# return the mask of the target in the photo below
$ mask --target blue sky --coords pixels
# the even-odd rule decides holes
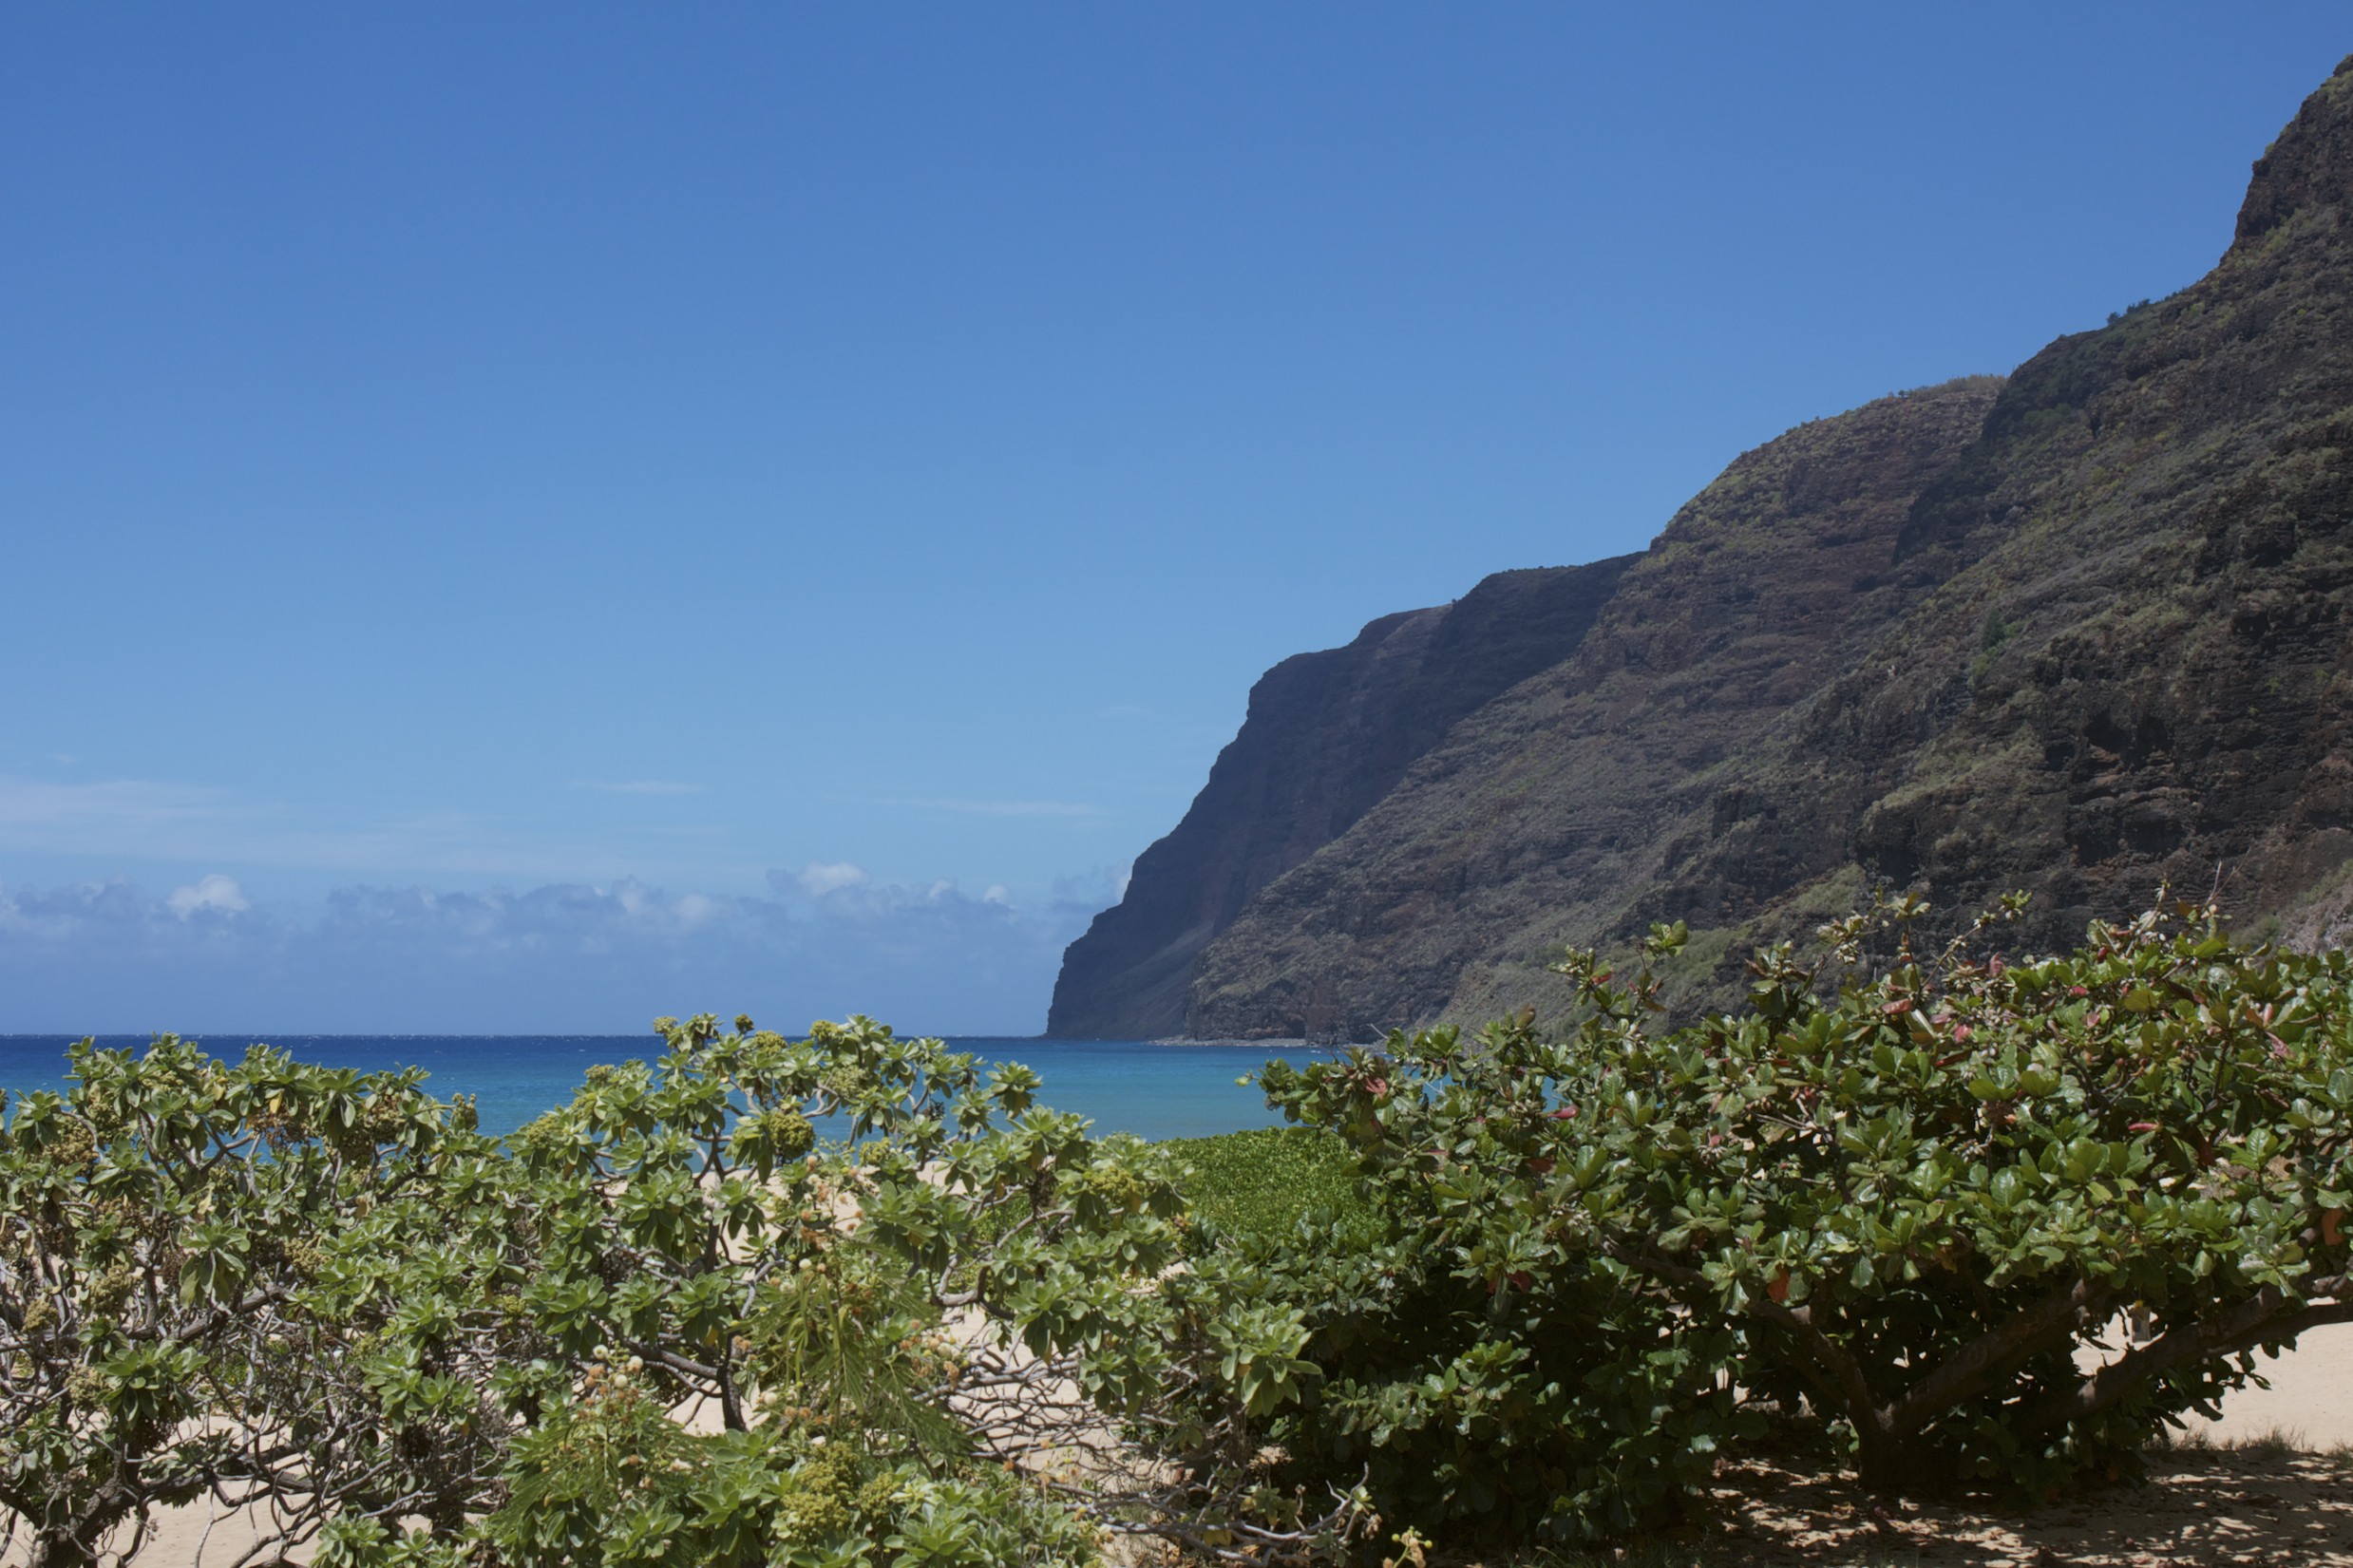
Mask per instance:
[[[2353,43],[2343,6],[286,6],[0,9],[0,503],[9,628],[0,671],[0,1030],[636,1030],[653,1012],[748,1008],[780,1024],[861,1010],[928,1030],[1032,1032],[1061,946],[1186,804],[1264,666],[1502,570],[1636,549],[1732,456],[1792,425],[1902,387],[2013,365],[2054,336],[2192,281],[2222,251],[2251,159]]]

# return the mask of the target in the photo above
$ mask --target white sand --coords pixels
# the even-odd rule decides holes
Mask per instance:
[[[2221,1421],[2208,1424],[2192,1417],[2191,1426],[2222,1443],[2281,1435],[2298,1447],[2318,1452],[2353,1444],[2353,1324],[2313,1330],[2287,1355],[2259,1365],[2271,1388],[2243,1389],[2225,1401]],[[137,1568],[226,1568],[251,1548],[256,1538],[250,1517],[214,1521],[209,1505],[169,1510],[154,1521],[147,1543],[133,1560]],[[0,1568],[13,1568],[23,1560],[20,1552],[0,1559]],[[307,1563],[311,1553],[297,1548],[288,1560]],[[697,1427],[712,1425],[709,1412],[698,1412]],[[2342,1560],[2325,1553],[2312,1560]]]
[[[208,1502],[159,1511],[151,1520],[145,1543],[131,1561],[139,1568],[229,1568],[255,1546],[258,1539],[254,1510],[240,1510],[225,1517],[217,1517],[217,1505]],[[0,1568],[20,1568],[26,1559],[22,1545],[0,1557]],[[307,1564],[312,1555],[308,1547],[296,1549],[282,1559],[264,1559],[259,1561],[284,1560]],[[104,1558],[104,1568],[116,1568],[115,1559]]]
[[[2237,1441],[2279,1434],[2306,1450],[2323,1451],[2353,1444],[2353,1323],[2318,1328],[2303,1335],[2294,1350],[2275,1360],[2258,1356],[2258,1371],[2273,1385],[2268,1389],[2249,1388],[2229,1397],[2223,1404],[2223,1419],[2218,1423],[2192,1422],[2216,1441]]]

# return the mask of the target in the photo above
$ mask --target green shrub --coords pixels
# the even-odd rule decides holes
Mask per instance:
[[[1173,1162],[1134,1139],[1090,1139],[1081,1121],[1033,1107],[1034,1074],[1010,1066],[984,1082],[974,1060],[858,1019],[796,1041],[704,1017],[664,1024],[657,1060],[593,1070],[574,1100],[502,1143],[476,1132],[469,1110],[429,1099],[415,1074],[356,1075],[306,1067],[263,1048],[233,1067],[168,1038],[142,1053],[77,1048],[70,1094],[28,1096],[0,1132],[0,1504],[42,1568],[90,1561],[109,1534],[205,1491],[273,1500],[287,1545],[317,1530],[324,1564],[617,1568],[620,1564],[923,1564],[1007,1568],[1091,1561],[1113,1503],[1050,1490],[1021,1468],[1042,1440],[1103,1426],[1073,1382],[1080,1355],[1179,1254]],[[1149,1483],[1117,1498],[1122,1526],[1157,1525]],[[719,1435],[692,1435],[670,1413],[689,1402],[718,1413]],[[828,1118],[854,1142],[819,1148],[811,1127]]]
[[[1256,1365],[1220,1356],[1224,1398],[1241,1397],[1252,1442],[1286,1453],[1275,1488],[1336,1488],[1360,1478],[1385,1521],[1421,1525],[1451,1544],[1469,1538],[1589,1537],[1663,1521],[1712,1463],[1713,1438],[1729,1435],[1730,1403],[1708,1380],[1724,1349],[1673,1330],[1660,1337],[1641,1303],[1629,1314],[1606,1280],[1542,1292],[1492,1293],[1433,1251],[1413,1194],[1368,1166],[1362,1194],[1350,1143],[1329,1126],[1262,1130],[1183,1144],[1195,1169],[1186,1187],[1194,1215],[1207,1219],[1191,1271],[1163,1286],[1180,1326],[1193,1321],[1210,1351],[1221,1327],[1246,1326],[1254,1342],[1274,1351]]]
[[[1857,974],[1869,921],[1841,921],[1821,962],[1759,954],[1748,1011],[1668,1031],[1654,972],[1621,983],[1588,953],[1564,963],[1581,1010],[1557,1037],[1520,1017],[1472,1036],[1436,1029],[1261,1079],[1297,1127],[1152,1146],[1034,1106],[1036,1080],[856,1019],[797,1040],[708,1018],[666,1022],[658,1058],[593,1071],[570,1103],[502,1142],[407,1075],[327,1071],[260,1047],[233,1066],[166,1037],[142,1053],[77,1048],[70,1093],[27,1096],[0,1125],[0,1504],[39,1568],[85,1563],[155,1507],[210,1493],[272,1499],[291,1545],[315,1532],[325,1568],[620,1568],[624,1565],[1077,1567],[1116,1529],[1237,1559],[1306,1561],[1347,1554],[1376,1518],[1448,1544],[1588,1540],[1673,1520],[1725,1450],[1764,1435],[1850,1463],[1874,1489],[1997,1483],[2044,1493],[2133,1471],[2153,1434],[2250,1377],[2254,1352],[2353,1314],[2345,1215],[2353,1176],[2353,962],[2240,947],[2194,914],[2100,928],[2071,956],[2007,964],[1963,948]],[[2076,1358],[2132,1309],[2153,1333],[2087,1374]],[[674,1420],[689,1403],[717,1414],[714,1433]]]
[[[1511,1020],[1471,1039],[1443,1028],[1263,1079],[1273,1104],[1348,1141],[1391,1228],[1387,1242],[1359,1258],[1256,1257],[1262,1271],[1294,1278],[1315,1375],[1282,1428],[1303,1474],[1347,1475],[1371,1463],[1383,1513],[1457,1531],[1483,1522],[1579,1534],[1660,1517],[1720,1445],[1769,1414],[1783,1440],[1812,1430],[1876,1489],[1991,1482],[2043,1492],[2131,1472],[2159,1426],[2247,1381],[2254,1350],[2353,1314],[2343,1215],[2353,1181],[2353,986],[2345,957],[2240,949],[2201,917],[2177,925],[2155,917],[2102,927],[2072,956],[2010,965],[1954,950],[1831,989],[1831,968],[1860,951],[1864,921],[1830,928],[1835,958],[1801,966],[1783,949],[1758,955],[1749,1011],[1664,1033],[1649,973],[1622,985],[1589,953],[1566,963],[1585,1011],[1558,1040]],[[2147,1313],[2155,1338],[2130,1349],[2102,1338],[2128,1306]],[[2087,1376],[2074,1355],[2104,1343],[2112,1362]]]
[[[468,1107],[431,1101],[413,1073],[368,1075],[306,1067],[261,1048],[233,1067],[166,1035],[142,1054],[76,1048],[71,1094],[32,1093],[12,1105],[0,1140],[0,1512],[38,1565],[89,1562],[108,1531],[212,1488],[341,1487],[400,1496],[418,1513],[462,1506],[469,1483],[497,1467],[496,1446],[470,1418],[446,1419],[461,1397],[429,1368],[384,1362],[374,1387],[355,1365],[341,1326],[302,1306],[322,1282],[332,1291],[337,1246],[382,1229],[386,1215],[483,1147]]]

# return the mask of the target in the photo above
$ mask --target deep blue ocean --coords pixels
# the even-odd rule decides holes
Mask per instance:
[[[1129,1131],[1149,1139],[1203,1136],[1280,1123],[1256,1090],[1235,1083],[1274,1056],[1303,1063],[1316,1053],[1303,1048],[1002,1038],[954,1038],[948,1044],[992,1062],[1025,1062],[1043,1077],[1040,1104],[1090,1117],[1099,1132]],[[373,1070],[414,1066],[427,1069],[427,1089],[438,1096],[475,1095],[484,1130],[503,1134],[567,1100],[588,1067],[658,1055],[660,1040],[639,1033],[626,1036],[441,1036],[277,1035],[259,1037],[307,1062]],[[0,1090],[65,1089],[67,1048],[75,1036],[0,1034]],[[194,1035],[212,1054],[235,1061],[255,1036]],[[101,1044],[138,1047],[145,1037],[101,1037]]]

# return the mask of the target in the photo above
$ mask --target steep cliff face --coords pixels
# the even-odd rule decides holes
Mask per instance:
[[[1628,571],[1572,656],[1499,695],[1414,765],[1395,789],[1340,838],[1262,890],[1201,958],[1186,1022],[1193,1035],[1366,1035],[1440,1014],[1466,987],[1483,996],[1496,974],[1555,952],[1564,931],[1622,919],[1627,899],[1659,878],[1676,843],[1740,812],[1738,758],[1775,719],[1823,686],[1936,580],[1898,550],[1915,501],[1975,441],[2000,383],[1985,377],[1888,400],[1797,429],[1741,458],[1687,506]],[[1791,867],[1766,857],[1746,864],[1717,900],[1727,904],[1786,887]]]
[[[2078,935],[2085,917],[2146,905],[2161,881],[2200,896],[2212,887],[2245,922],[2277,919],[2293,936],[2322,935],[2344,907],[2338,874],[2353,848],[2353,60],[2347,60],[2258,162],[2233,243],[2213,274],[2173,297],[2046,349],[2016,375],[1966,478],[1921,517],[1924,529],[2002,536],[1876,652],[1901,674],[1874,689],[1859,671],[1793,743],[1792,756],[1904,758],[1865,771],[1872,797],[1853,817],[1853,863],[1870,875],[1924,885],[1947,904],[1973,901],[2013,882],[2038,893],[2036,938],[2048,945]]]
[[[1878,883],[1917,888],[1952,913],[2021,886],[2036,895],[2027,945],[2073,941],[2086,918],[2146,906],[2161,881],[2201,895],[2213,886],[2243,924],[2274,920],[2291,939],[2337,935],[2353,917],[2353,61],[2346,62],[2258,163],[2231,246],[2213,274],[2177,295],[2049,347],[2002,385],[1956,386],[1801,428],[1735,463],[1631,570],[1574,655],[1460,722],[1347,831],[1259,891],[1196,963],[1186,1022],[1196,1035],[1368,1034],[1383,1027],[1561,1001],[1541,965],[1565,942],[1623,944],[1650,919],[1685,917],[1698,932],[1682,983],[1691,999],[1725,999],[1750,942],[1803,931]]]
[[[1245,724],[1214,764],[1208,782],[1176,829],[1139,857],[1122,903],[1099,916],[1067,953],[1049,1014],[1048,1034],[1079,1038],[1148,1038],[1173,1034],[1183,1029],[1195,958],[1253,894],[1351,827],[1458,720],[1526,676],[1558,662],[1577,646],[1631,557],[1577,567],[1513,571],[1490,576],[1452,605],[1394,614],[1372,622],[1344,648],[1295,656],[1271,670],[1251,690]]]

